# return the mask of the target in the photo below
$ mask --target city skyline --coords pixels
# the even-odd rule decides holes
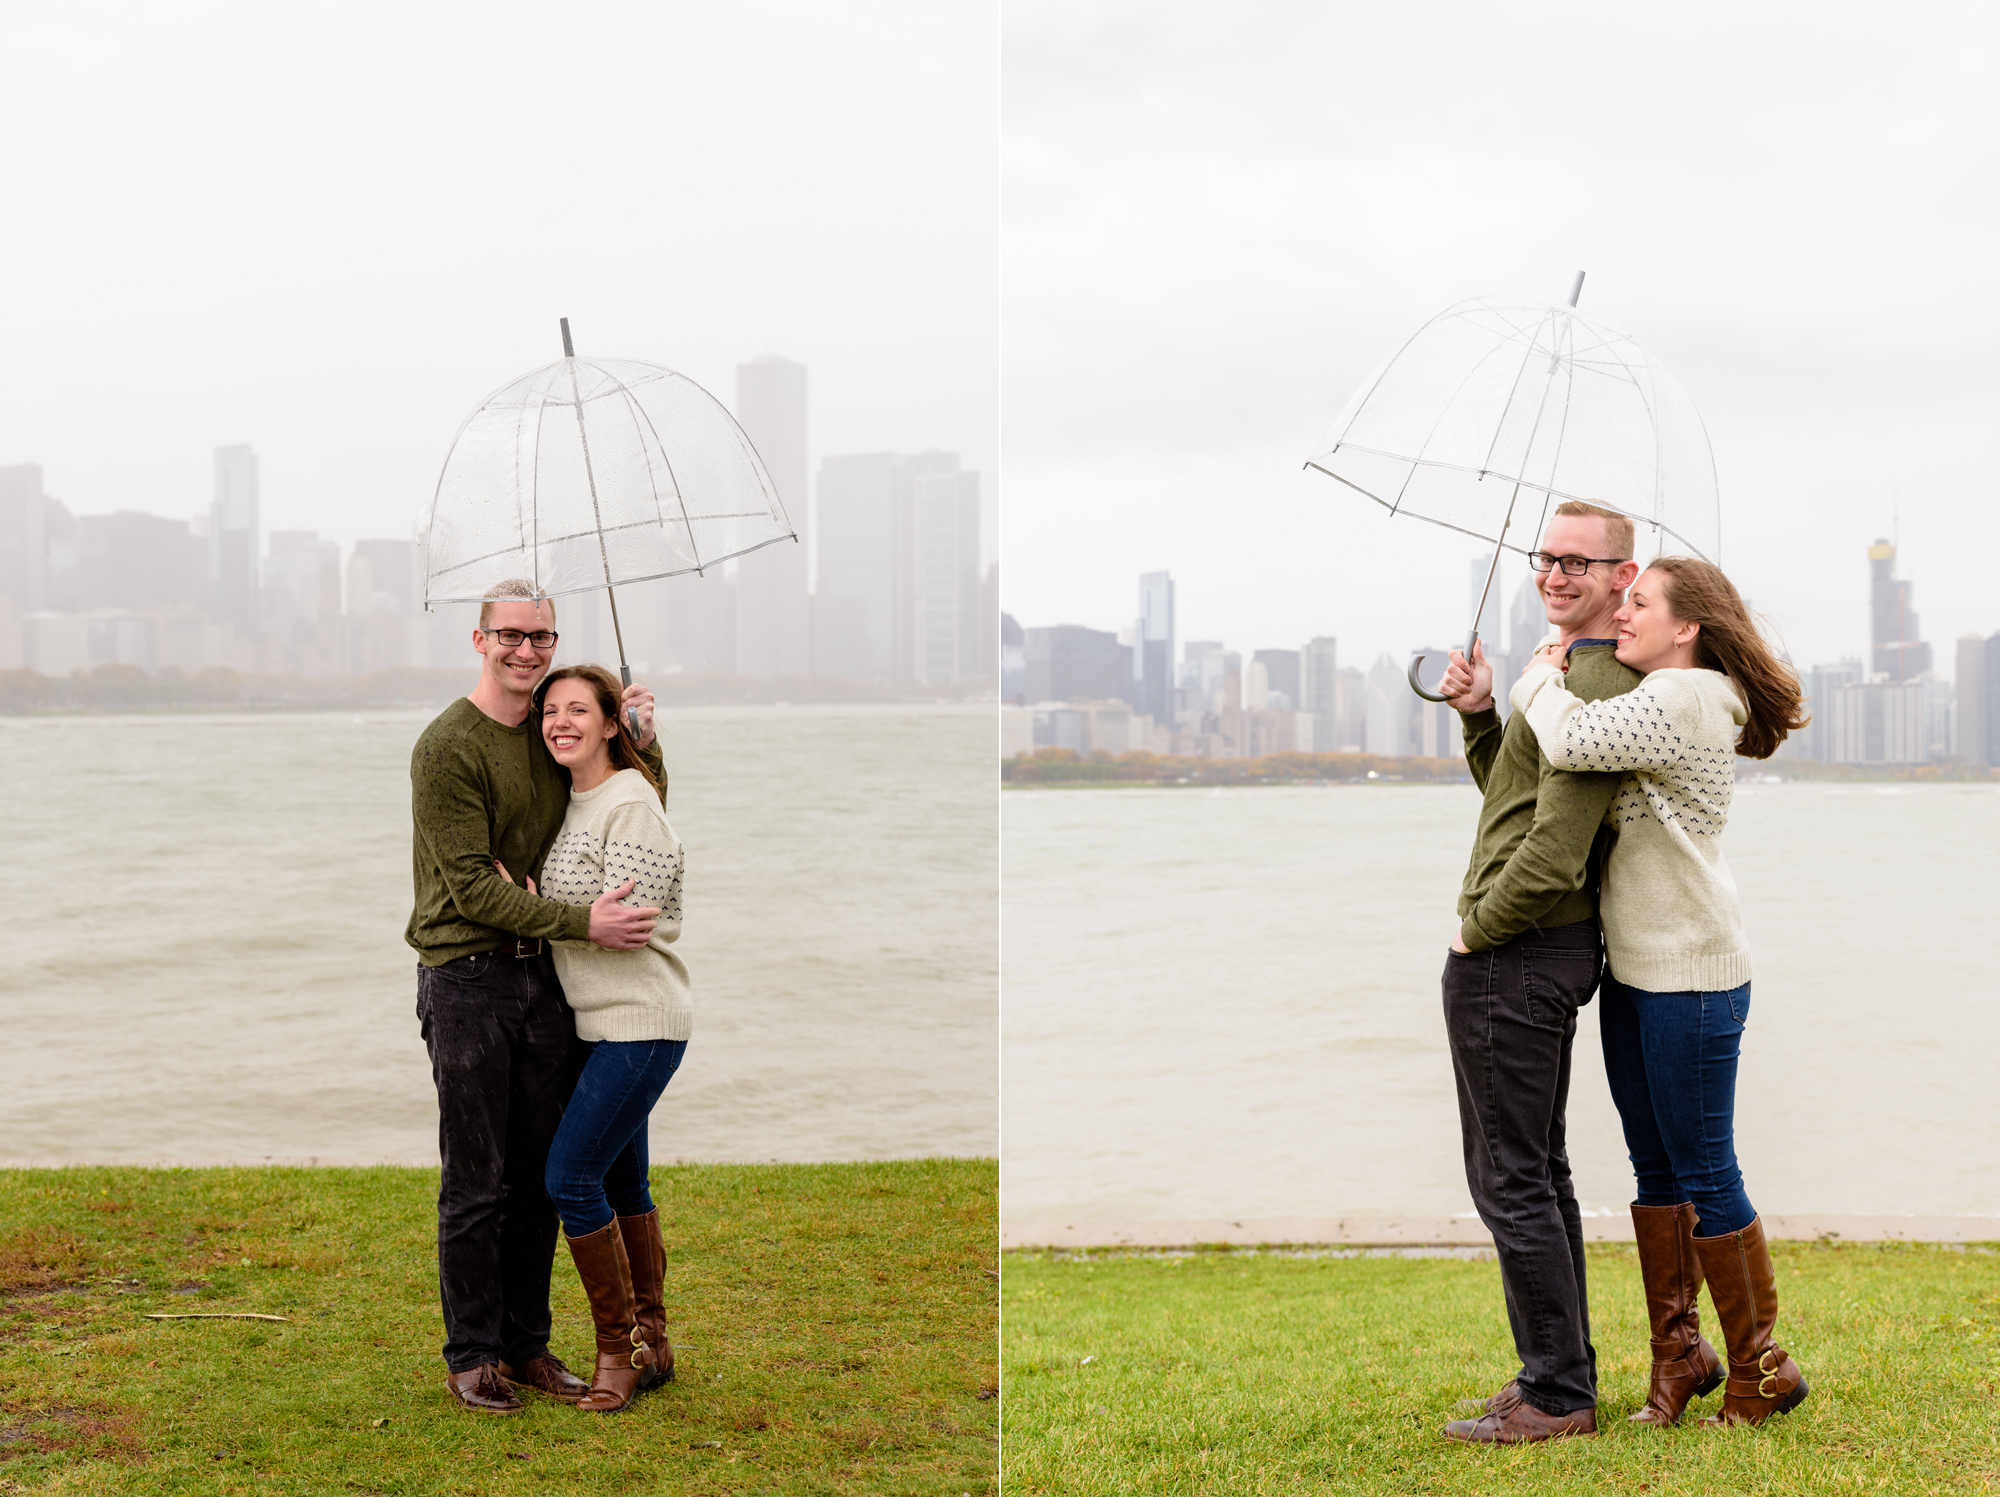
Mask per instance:
[[[997,65],[987,16],[958,10],[869,4],[842,12],[784,4],[696,13],[614,1],[550,27],[544,15],[502,6],[469,27],[458,14],[362,3],[316,21],[310,46],[273,48],[265,18],[227,7],[186,14],[124,4],[89,14],[44,9],[10,19],[15,68],[0,102],[9,137],[34,143],[9,164],[9,268],[17,285],[0,388],[0,464],[40,463],[49,490],[80,514],[136,509],[184,519],[210,504],[214,447],[248,441],[257,448],[268,529],[313,529],[347,547],[362,537],[401,536],[432,490],[457,426],[488,392],[561,355],[557,317],[569,317],[578,351],[672,366],[728,403],[737,364],[779,352],[813,369],[815,406],[808,454],[946,449],[983,474],[997,471],[997,210],[993,162]]]
[[[1925,623],[1934,641],[2000,628],[1984,565],[2000,544],[1983,436],[2000,393],[2000,306],[1982,292],[2000,233],[1972,185],[1988,178],[1997,108],[1971,72],[1997,36],[1993,15],[1956,9],[1915,15],[1887,53],[1861,11],[1836,5],[1808,29],[1782,11],[1515,8],[1502,26],[1478,6],[1343,11],[1281,1],[1261,13],[1288,46],[1246,47],[1227,13],[1168,0],[1138,25],[1121,7],[1028,0],[1007,10],[1007,544],[1005,606],[1018,617],[1123,627],[1131,575],[1170,569],[1183,589],[1182,632],[1290,641],[1329,631],[1371,653],[1416,640],[1461,640],[1470,621],[1459,578],[1477,546],[1381,509],[1301,466],[1350,395],[1425,321],[1462,298],[1493,294],[1562,302],[1583,269],[1582,312],[1628,329],[1677,376],[1706,421],[1723,506],[1721,562],[1800,663],[1865,652],[1869,582],[1851,558],[1879,535],[1898,540],[1908,573],[1925,578]],[[1323,59],[1418,58],[1424,66],[1352,66],[1327,88]],[[1562,78],[1562,87],[1522,89],[1522,77]]]
[[[187,672],[219,667],[310,676],[468,664],[469,605],[442,605],[425,614],[420,545],[413,537],[362,537],[345,547],[311,529],[265,527],[260,456],[241,442],[213,451],[213,495],[206,510],[184,521],[132,509],[81,516],[49,493],[36,464],[0,465],[0,667],[57,676],[111,664]],[[804,364],[765,354],[737,366],[736,416],[764,459],[798,532],[798,541],[764,548],[701,574],[622,588],[623,656],[638,670],[776,679],[831,676],[955,688],[993,682],[998,648],[994,570],[980,568],[981,481],[951,453],[828,455],[816,477],[808,473],[809,375]],[[611,659],[620,652],[604,595],[590,590],[561,599],[561,659]],[[834,490],[825,527],[807,519],[827,488]],[[819,536],[830,541],[824,569],[813,563]],[[889,475],[873,493],[859,475]]]

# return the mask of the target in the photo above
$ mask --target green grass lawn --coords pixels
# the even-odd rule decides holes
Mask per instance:
[[[1453,1259],[1292,1257],[1224,1251],[1165,1257],[1009,1253],[1003,1267],[1004,1480],[1008,1494],[1586,1493],[1965,1493],[2000,1491],[2000,1253],[1988,1250],[1774,1244],[1781,1303],[1779,1338],[1798,1358],[1814,1391],[1801,1408],[1757,1430],[1633,1429],[1624,1420],[1642,1404],[1650,1355],[1636,1256],[1630,1247],[1592,1247],[1590,1285],[1600,1370],[1599,1437],[1508,1448],[1467,1448],[1438,1434],[1461,1400],[1489,1395],[1516,1371],[1494,1262]],[[1692,1406],[1696,1416],[1720,1405],[1720,1390]],[[1704,1332],[1722,1344],[1704,1294]]]
[[[0,1492],[497,1494],[613,1490],[682,1493],[988,1493],[996,1487],[996,1164],[985,1159],[816,1166],[684,1166],[652,1172],[667,1245],[667,1321],[678,1352],[677,1378],[616,1415],[592,1415],[528,1392],[526,1413],[500,1418],[461,1412],[444,1393],[434,1247],[436,1173],[406,1168],[0,1171]],[[557,1253],[554,1350],[588,1377],[592,1341],[585,1301],[566,1252]],[[238,1320],[146,1321],[145,1312],[241,1311],[288,1316],[284,1323]]]

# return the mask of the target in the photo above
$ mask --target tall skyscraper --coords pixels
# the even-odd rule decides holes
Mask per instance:
[[[1339,752],[1346,742],[1340,717],[1341,689],[1336,638],[1322,635],[1309,640],[1299,652],[1299,710],[1310,715],[1312,720],[1311,741],[1315,752]]]
[[[1268,704],[1283,710],[1301,710],[1301,652],[1296,650],[1265,649],[1253,652],[1252,665],[1264,667],[1267,689],[1283,697],[1282,704]],[[1260,702],[1253,705],[1262,709],[1267,704]]]
[[[78,602],[83,609],[196,609],[205,593],[206,544],[193,536],[189,523],[135,511],[121,511],[108,515],[81,516],[76,519]]]
[[[1175,707],[1175,589],[1170,574],[1165,571],[1140,575],[1140,608],[1134,638],[1133,663],[1136,702],[1139,710],[1161,725],[1171,726],[1177,722]]]
[[[819,471],[818,576],[814,604],[814,652],[818,674],[944,684],[993,677],[993,621],[981,616],[989,592],[978,573],[979,475],[961,469],[956,453],[932,452],[910,455],[880,453],[827,457]]]
[[[924,684],[949,685],[974,676],[979,645],[978,502],[976,473],[932,471],[914,477],[912,488],[916,629],[915,678]]]
[[[1920,639],[1919,621],[1912,607],[1912,583],[1894,577],[1896,548],[1886,539],[1879,539],[1868,549],[1871,575],[1871,672],[1897,683],[1909,681],[1932,669],[1931,647]]]
[[[1385,652],[1368,671],[1366,680],[1365,751],[1370,754],[1388,757],[1401,757],[1411,753],[1412,704],[1414,700],[1407,683],[1405,671]]]
[[[346,611],[350,616],[412,616],[422,611],[422,580],[414,541],[384,538],[356,540],[347,568]]]
[[[2000,649],[2000,635],[1990,640],[1975,633],[1962,636],[1956,643],[1956,736],[1953,748],[1955,756],[1971,766],[1988,766],[1994,762],[1996,745],[1990,734],[1990,719],[1993,715],[1988,698],[1989,674],[2000,674],[1989,669],[1994,656]]]
[[[807,675],[812,670],[809,559],[807,423],[807,372],[804,365],[767,355],[737,367],[737,419],[763,459],[798,542],[780,542],[741,558],[736,565],[736,674],[760,677]]]
[[[42,469],[35,464],[0,467],[0,594],[12,599],[19,613],[35,612],[48,608],[46,502],[42,488]]]
[[[218,448],[214,455],[215,497],[210,509],[208,534],[209,552],[208,572],[217,618],[248,633],[255,625],[259,584],[259,463],[248,443]]]

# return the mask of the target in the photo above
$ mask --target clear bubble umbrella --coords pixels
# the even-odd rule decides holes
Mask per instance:
[[[1502,553],[1532,553],[1556,504],[1575,498],[1624,514],[1653,536],[1656,548],[1720,561],[1720,514],[1712,449],[1699,414],[1679,382],[1625,330],[1575,311],[1584,278],[1579,271],[1566,306],[1486,296],[1461,302],[1428,321],[1359,388],[1307,465],[1391,510],[1464,533],[1495,547],[1465,652],[1470,660]],[[1443,700],[1419,684],[1420,655],[1410,666],[1411,687],[1429,700]]]
[[[617,610],[615,587],[688,573],[796,536],[761,457],[731,414],[696,382],[668,368],[636,360],[575,357],[567,318],[561,320],[564,359],[520,377],[487,397],[459,428],[430,501],[415,522],[424,565],[426,605],[479,601],[495,583],[526,580],[538,598],[606,590],[625,684],[631,683]]]

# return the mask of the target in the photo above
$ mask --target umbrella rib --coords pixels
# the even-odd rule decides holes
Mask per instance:
[[[1547,325],[1553,313],[1551,309],[1544,313],[1536,328],[1536,336],[1530,339],[1512,387],[1498,417],[1481,472],[1490,471],[1493,455],[1511,410],[1515,395],[1518,391],[1529,360],[1537,352],[1540,329]]]
[[[1432,326],[1446,318],[1454,315],[1458,310],[1454,307],[1433,317],[1413,333],[1381,367],[1357,404],[1343,431],[1351,429],[1390,370],[1415,341]],[[1329,450],[1337,450],[1343,443],[1340,435],[1336,435]]]
[[[1452,393],[1451,397],[1442,404],[1439,416],[1418,447],[1415,457],[1407,460],[1414,465],[1428,463],[1424,455],[1436,433],[1450,415],[1452,404],[1487,361],[1502,351],[1503,344],[1484,353],[1466,373]],[[1399,513],[1403,496],[1414,477],[1415,468],[1413,465],[1398,493],[1395,509]],[[1483,478],[1486,469],[1479,470]]]
[[[696,569],[690,566],[650,573],[626,579],[624,586],[644,581],[655,580],[686,574]],[[746,555],[768,546],[794,538],[787,534],[774,536],[738,552],[731,553],[730,557]],[[593,582],[587,585],[565,589],[562,595],[595,591],[601,584]],[[435,601],[445,603],[479,601],[478,597],[461,597],[441,598]],[[731,557],[712,559],[709,565],[714,565],[715,560],[725,560]],[[458,570],[469,562],[449,570]]]
[[[685,495],[680,486],[664,441],[651,419],[650,415],[616,376],[604,371],[625,392],[628,403],[638,414],[659,447],[662,463],[665,467],[679,508],[690,550],[695,560],[694,570],[701,573],[703,566],[686,506]],[[663,515],[659,514],[659,497],[657,482],[653,481],[649,466],[648,481],[652,481],[656,512],[661,528],[665,528]]]
[[[549,537],[542,544],[550,548],[572,541],[591,538],[599,534],[617,534],[628,531],[657,529],[653,521],[642,521],[607,527],[603,530],[579,530]],[[443,576],[503,557],[520,554],[517,548],[503,548],[461,561],[440,569],[438,575]],[[768,511],[742,511],[703,516],[705,520],[725,521],[737,519],[769,519]],[[761,541],[754,546],[719,557],[712,557],[702,564],[705,568],[770,543]],[[773,539],[788,539],[789,535],[781,535]]]
[[[1497,544],[1525,555],[1521,547],[1507,543],[1503,540],[1434,517],[1406,511],[1412,518],[1463,534],[1485,543]],[[1322,467],[1315,462],[1308,462],[1307,466],[1321,472],[1395,513],[1395,505],[1337,473]]]

